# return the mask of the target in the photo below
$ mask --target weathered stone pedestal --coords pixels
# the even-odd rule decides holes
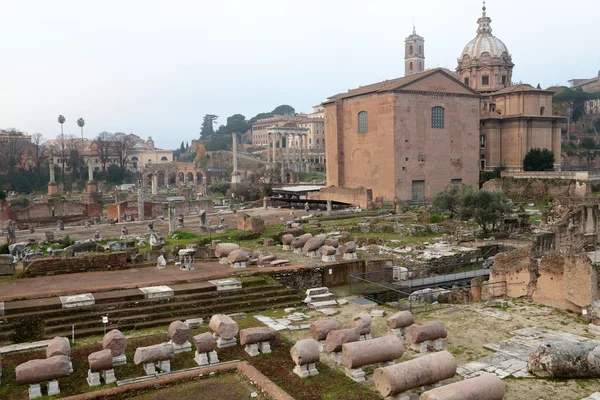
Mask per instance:
[[[248,344],[245,347],[245,349],[246,353],[250,355],[252,357],[259,355],[260,353],[265,354],[271,353],[270,343],[268,342],[258,342],[260,343]]]
[[[110,370],[105,370],[102,372],[102,376],[106,384],[110,384],[117,381],[114,373],[114,369],[108,369]]]
[[[178,354],[186,352],[192,351],[192,346],[190,342],[188,341],[186,341],[183,345],[179,345],[173,342],[174,341],[169,341],[170,344],[172,344],[175,350],[175,354]]]
[[[360,335],[360,339],[358,340],[362,341],[367,340],[371,340],[372,338],[371,334],[366,334],[364,335]]]
[[[317,258],[319,257],[320,249],[313,251],[311,251],[307,252],[307,257],[312,258]]]
[[[232,266],[232,267],[237,269],[246,268],[246,263],[244,262],[236,262],[230,265]]]
[[[219,261],[220,265],[221,264],[227,265],[228,264],[227,257],[221,257]]]
[[[393,328],[388,328],[388,332],[397,336],[398,338],[403,339],[405,338],[405,328],[399,328],[391,329]]]
[[[386,399],[383,400],[417,400],[419,399],[419,395],[411,391],[406,391],[408,392],[405,392],[390,396],[384,398]]]
[[[303,249],[300,247],[296,247],[298,248],[295,248],[293,252],[296,254],[301,254],[303,253]]]
[[[164,361],[160,361],[157,363],[157,367],[161,372],[166,373],[170,372],[171,371],[170,366],[170,360],[162,360]]]
[[[358,257],[356,253],[344,253],[343,255],[343,259],[346,260],[354,260],[358,259]]]
[[[415,343],[411,344],[411,348],[415,351],[422,353],[425,353],[429,352],[429,348],[431,347],[432,348],[436,351],[440,351],[444,350],[444,339],[438,339],[434,340],[430,340],[424,341],[420,343]]]
[[[348,377],[357,382],[362,382],[366,381],[365,372],[360,368],[350,369],[352,368],[345,368],[345,372]]]
[[[230,339],[224,339],[215,334],[212,335],[215,337],[216,344],[218,348],[224,348],[233,347],[237,345],[237,340],[235,337]]]
[[[321,257],[321,261],[324,262],[335,262],[337,261],[335,257],[335,255],[322,255]]]
[[[284,244],[283,246],[282,244],[282,249],[283,251],[287,251],[291,250],[291,246],[286,244]]]
[[[123,354],[113,357],[113,367],[116,366],[124,365],[127,363],[127,359],[125,354]]]
[[[219,363],[218,354],[214,351],[210,351],[212,352],[200,353],[196,352],[195,355],[194,359],[196,363],[200,366]]]
[[[100,375],[98,372],[93,372],[90,370],[88,370],[87,382],[90,387],[101,386]]]
[[[48,396],[52,396],[55,395],[60,394],[60,390],[59,385],[57,380],[52,380],[48,382]]]
[[[322,340],[318,341],[319,351],[322,352],[320,353],[325,352],[326,344],[326,340]]]
[[[153,362],[148,362],[150,363],[145,363],[143,364],[143,368],[146,374],[148,375],[152,375],[156,374],[156,370],[155,366]]]
[[[339,352],[333,352],[331,353],[334,359],[338,364],[342,364],[343,362],[342,357],[342,353],[341,351]]]
[[[30,384],[28,391],[29,397],[30,400],[33,399],[40,397],[42,397],[41,385],[38,383],[36,384]]]
[[[318,370],[316,368],[316,363],[309,363],[311,364],[301,365],[296,365],[294,369],[293,368],[293,372],[301,378],[305,378],[309,376],[314,376],[319,374]]]

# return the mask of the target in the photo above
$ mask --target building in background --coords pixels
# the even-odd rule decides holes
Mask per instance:
[[[479,177],[478,160],[479,144],[480,94],[457,80],[451,72],[438,68],[400,78],[364,86],[331,97],[323,103],[325,110],[325,129],[327,172],[327,186],[356,189],[363,188],[371,189],[373,197],[381,197],[388,202],[395,200],[421,202],[429,200],[437,193],[453,183],[477,185]]]
[[[405,76],[421,73],[425,70],[425,56],[424,39],[416,33],[415,27],[413,27],[413,33],[405,39]]]
[[[575,79],[569,80],[570,87],[574,89],[579,89],[585,92],[600,92],[600,71],[598,71],[598,76],[593,78],[585,79]],[[600,114],[600,99],[595,99],[586,101],[584,110],[585,114]]]

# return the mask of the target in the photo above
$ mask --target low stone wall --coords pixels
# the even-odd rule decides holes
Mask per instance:
[[[359,188],[355,189],[334,187],[334,186],[323,188],[321,188],[319,192],[308,192],[308,199],[313,200],[331,200],[346,203],[366,209],[371,209],[373,206],[373,199],[372,190],[370,189]]]
[[[98,204],[87,204],[62,200],[50,200],[46,203],[41,203],[35,204],[27,208],[16,210],[11,209],[6,202],[0,200],[0,222],[10,219],[16,221],[18,227],[22,228],[30,226],[44,226],[56,224],[56,221],[61,220],[66,223],[73,222],[77,222],[102,216],[102,205]]]
[[[176,215],[183,214],[184,216],[198,214],[203,210],[209,213],[214,213],[214,205],[212,200],[187,200],[175,202],[175,211]],[[129,200],[108,206],[108,219],[118,219],[120,222],[125,220],[128,215],[138,220],[138,202],[133,200]],[[168,202],[144,202],[144,215],[145,219],[153,219],[161,217],[168,217]]]
[[[32,261],[26,265],[24,270],[19,277],[27,277],[44,276],[92,271],[103,271],[128,269],[127,258],[126,252],[116,252],[109,254],[98,254],[82,255],[66,259],[58,258],[47,258],[37,259]]]

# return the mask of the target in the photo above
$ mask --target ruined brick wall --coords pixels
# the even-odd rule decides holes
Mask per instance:
[[[503,190],[509,198],[514,201],[535,202],[537,203],[549,201],[557,197],[591,197],[591,185],[587,182],[572,180],[550,179],[518,179],[507,177],[500,180],[494,179],[487,182],[482,187],[489,190]]]
[[[264,232],[264,221],[260,218],[250,216],[246,214],[239,214],[237,217],[237,230],[246,230],[250,231],[254,233],[260,233]]]
[[[175,202],[175,211],[177,215],[181,214],[185,215],[198,214],[203,210],[207,213],[214,213],[214,205],[212,200],[185,200],[187,201]]]
[[[305,289],[324,286],[323,281],[323,268],[319,267],[314,268],[305,268],[290,270],[274,271],[269,273],[274,279],[283,285],[289,287],[301,290],[305,290]]]
[[[506,289],[503,294],[489,292],[495,289],[482,287],[482,299],[503,295],[509,297],[528,297],[537,303],[557,308],[571,310],[578,313],[598,299],[598,279],[596,270],[588,256],[584,254],[577,254],[563,255],[558,251],[546,254],[539,263],[532,255],[531,249],[522,249],[507,253],[502,253],[495,257],[489,281],[490,283],[506,281]]]
[[[109,254],[104,254],[82,255],[65,259],[59,258],[49,258],[37,259],[30,262],[20,276],[25,277],[44,276],[82,272],[95,271],[99,271],[120,270],[129,268],[126,258],[127,258],[126,252],[116,252]]]
[[[4,229],[7,225],[7,221],[10,220],[16,221],[17,216],[15,211],[10,208],[7,202],[0,200],[0,226]]]
[[[337,201],[354,205],[366,209],[370,209],[373,202],[373,197],[371,189],[358,188],[356,189],[342,188],[330,186],[332,187],[323,188],[318,192],[308,192],[308,199],[315,200],[328,200]]]
[[[58,219],[66,223],[81,221],[90,218],[98,217],[102,215],[102,206],[98,204],[89,204],[72,202],[64,200],[51,200],[47,203],[43,203],[35,204],[27,208],[14,211],[10,213],[20,225],[47,225],[55,223]]]
[[[110,219],[117,219],[119,218],[118,209],[118,204],[109,204],[107,207],[107,218]]]
[[[489,282],[492,283],[506,282],[506,288],[505,295],[509,297],[531,297],[535,287],[538,267],[531,248],[525,248],[513,251],[497,254],[494,259],[494,263],[491,270]]]

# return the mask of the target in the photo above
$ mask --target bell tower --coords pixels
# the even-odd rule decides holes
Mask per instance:
[[[414,26],[413,27],[413,33],[405,39],[405,76],[406,76],[422,72],[425,70],[424,41],[423,37],[418,35]]]

